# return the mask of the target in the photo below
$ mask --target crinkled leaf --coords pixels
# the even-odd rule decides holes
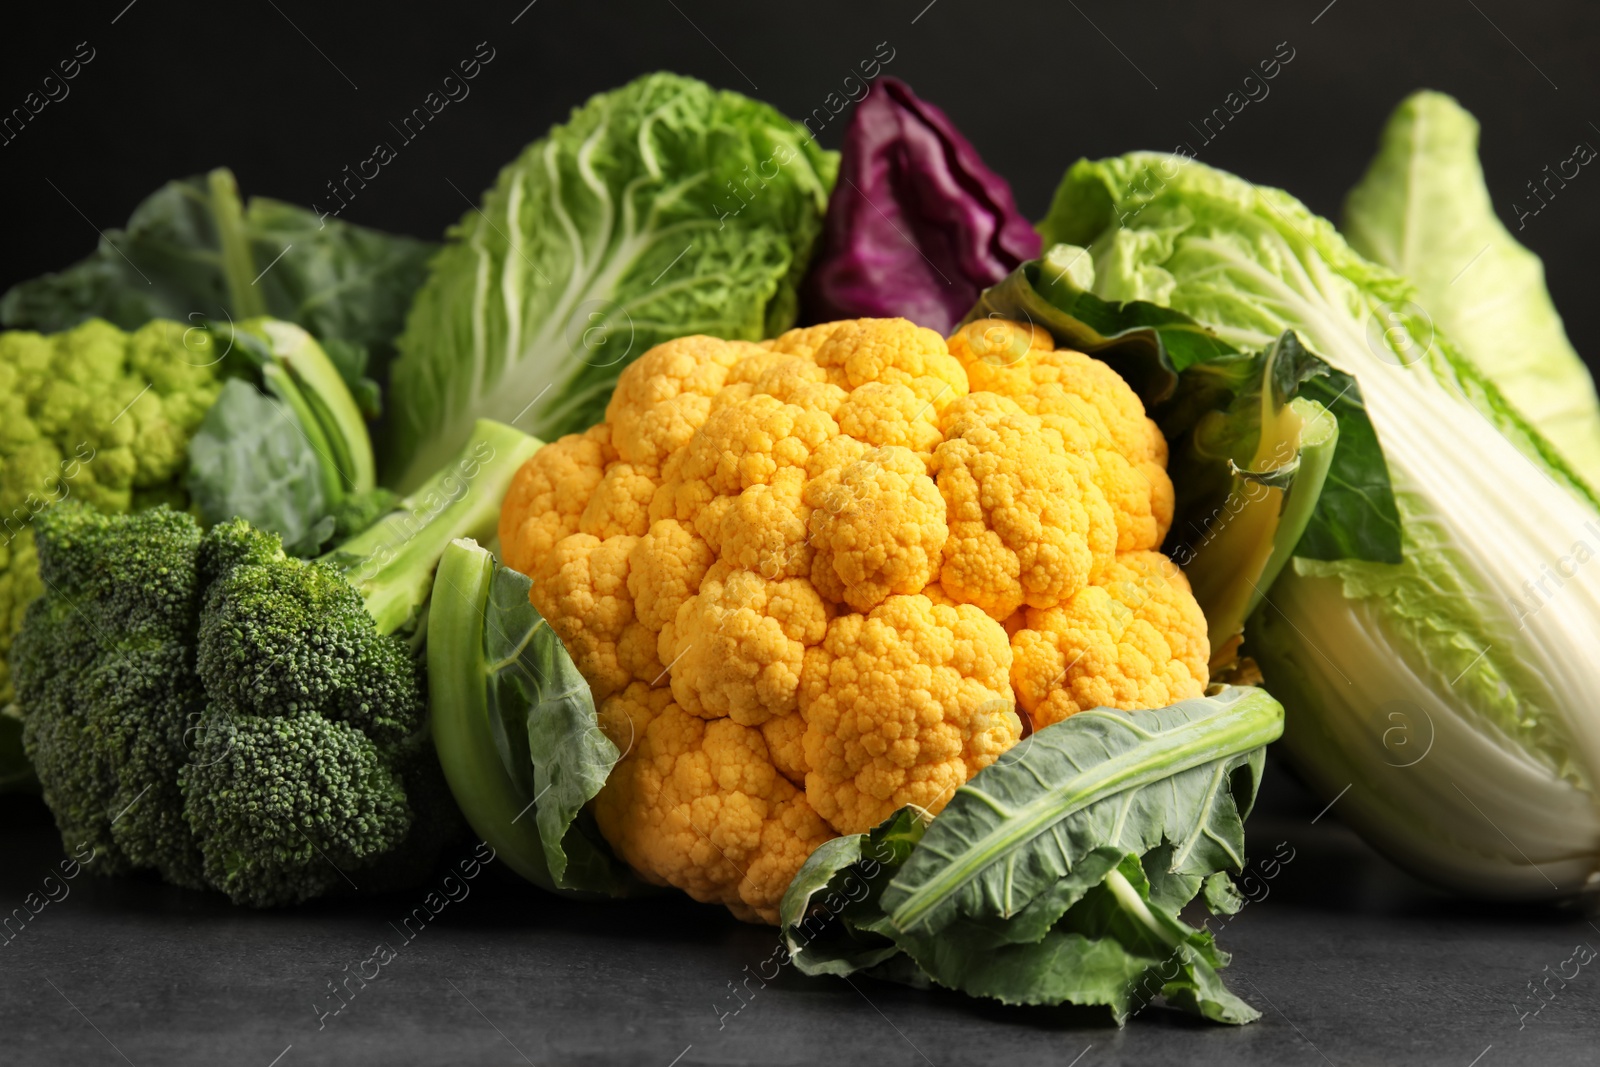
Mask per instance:
[[[821,224],[837,162],[797,125],[766,104],[664,72],[646,76],[590,100],[505,167],[492,190],[453,227],[412,307],[393,370],[388,402],[393,483],[406,490],[460,448],[478,417],[497,418],[548,439],[599,422],[617,377],[626,364],[660,342],[693,333],[756,340],[792,325],[797,309],[797,287]]]

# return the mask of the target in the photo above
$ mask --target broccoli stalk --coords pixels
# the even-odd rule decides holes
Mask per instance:
[[[17,643],[18,690],[28,751],[69,848],[86,839],[110,856],[106,869],[153,868],[171,882],[219,888],[237,902],[263,906],[291,903],[332,892],[389,888],[421,876],[459,823],[432,749],[422,668],[407,638],[416,636],[440,554],[455,536],[493,537],[498,503],[511,477],[539,443],[508,427],[482,421],[461,456],[373,528],[319,561],[286,556],[277,537],[234,519],[201,534],[191,517],[165,509],[120,518],[64,505],[40,520],[41,569],[48,591],[31,609]]]

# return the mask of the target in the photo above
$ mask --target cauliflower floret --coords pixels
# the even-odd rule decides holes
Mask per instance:
[[[1156,458],[1164,466],[1167,446],[1158,428],[1146,416],[1142,402],[1124,380],[1104,362],[1073,350],[1055,350],[1048,333],[1033,325],[995,319],[968,324],[951,340],[950,351],[964,366],[972,392],[993,392],[1016,399],[1029,413],[1073,415],[1085,406],[1095,413],[1097,427],[1106,431],[1114,448],[1133,462]]]
[[[646,627],[657,633],[675,617],[680,606],[696,593],[705,574],[716,558],[707,544],[689,527],[673,519],[663,519],[655,522],[636,545],[630,558],[628,581],[629,590],[634,599],[637,619]]]
[[[757,348],[751,344],[695,335],[657,345],[623,370],[607,408],[606,422],[611,426],[615,448],[622,459],[659,468],[670,455],[687,444],[707,418],[713,397],[722,389],[730,367]]]
[[[937,575],[948,533],[945,503],[921,459],[904,447],[891,446],[875,449],[848,465],[826,471],[807,485],[805,502],[812,507],[812,538],[816,550],[811,570],[812,582],[824,599],[846,603],[856,611],[867,612],[892,594],[918,593]]]
[[[991,317],[973,321],[960,328],[948,340],[949,353],[964,366],[972,391],[987,391],[1013,395],[1005,389],[996,387],[996,377],[1003,377],[1008,368],[1025,367],[1029,354],[1053,351],[1055,347],[1053,338],[1047,330],[1035,324]]]
[[[950,530],[939,580],[947,593],[962,602],[979,605],[995,620],[1005,619],[1021,606],[1048,607],[1069,598],[1099,575],[1114,554],[1117,536],[1114,515],[1095,482],[1093,467],[1084,458],[1065,451],[1059,436],[1046,434],[1039,419],[1022,411],[1014,402],[994,394],[976,393],[949,406],[943,420],[945,439],[933,457],[939,488],[947,504]]]
[[[1013,634],[1011,678],[1019,703],[1030,715],[1034,729],[1041,729],[1089,707],[1110,707],[1128,710],[1162,707],[1203,694],[1208,678],[1209,641],[1206,621],[1180,568],[1158,552],[1136,552],[1120,555],[1096,583],[1056,608],[1028,610],[1026,627]]]
[[[672,701],[670,692],[636,683],[607,700],[599,709],[602,728],[625,753],[592,806],[598,826],[620,856],[650,881],[682,889],[698,900],[725,904],[742,920],[776,923],[779,904],[788,885],[813,850],[834,835],[806,802],[804,794],[775,768],[761,731],[724,718],[710,721],[688,713]]]
[[[804,650],[823,640],[830,612],[809,581],[803,578],[772,580],[721,560],[708,571],[697,594],[681,605],[674,620],[662,629],[658,649],[661,660],[669,665],[673,696],[686,711],[709,718],[726,716],[743,725],[756,726],[773,716],[791,712],[796,708]]]
[[[805,720],[799,713],[773,716],[760,726],[774,765],[787,779],[803,789],[808,768],[804,753]]]
[[[943,439],[938,427],[939,409],[933,404],[919,397],[907,386],[895,383],[869,382],[852,390],[835,413],[841,433],[871,446],[904,446],[929,462],[933,451]]]
[[[801,479],[814,452],[839,433],[837,425],[827,411],[806,409],[765,394],[757,394],[717,409],[690,443],[667,463],[664,482],[651,504],[651,519],[674,518],[689,524],[720,554],[724,539],[731,534],[734,546],[758,553],[778,547],[765,527],[780,527],[786,532],[775,540],[782,546],[797,546],[802,557],[780,567],[787,573],[804,573],[809,566],[804,533],[806,516],[801,509]],[[739,510],[734,504],[739,495],[761,485],[772,489],[758,492]]]
[[[1017,741],[1022,733],[1009,685],[1010,649],[1003,628],[972,605],[944,607],[919,594],[890,597],[867,615],[849,614],[834,619],[822,644],[807,651],[800,707],[805,723],[806,796],[817,813],[841,833],[864,832],[907,803],[937,814],[958,788]]]
[[[847,396],[845,390],[829,382],[827,372],[808,358],[764,350],[743,359],[730,370],[728,384],[713,402],[713,409],[759,394],[771,396],[785,403],[833,414]]]
[[[626,685],[634,673],[622,662],[618,645],[635,614],[627,583],[630,555],[640,539],[622,534],[603,541],[589,534],[576,533],[557,542],[552,549],[536,562],[530,596],[533,605],[562,639],[578,668],[590,684],[598,701]]]
[[[1069,450],[1093,456],[1096,482],[1114,511],[1118,531],[1117,552],[1157,548],[1165,538],[1173,517],[1174,492],[1165,470],[1166,442],[1129,385],[1105,363],[1073,350],[1053,350],[1051,336],[1040,328],[997,318],[968,324],[951,339],[950,351],[964,364],[973,392],[988,391],[1011,398],[1024,410],[1061,432]]]
[[[650,527],[649,507],[659,483],[655,470],[647,466],[619,461],[607,466],[604,476],[580,518],[579,530],[602,539],[619,534],[642,536]]]
[[[501,511],[498,532],[506,565],[529,575],[559,540],[577,532],[587,504],[602,481],[607,463],[616,458],[610,444],[612,427],[602,422],[582,434],[569,434],[541,448],[518,470],[509,487]]]
[[[807,530],[811,510],[804,500],[805,479],[803,470],[786,468],[777,472],[771,484],[751,485],[736,496],[716,498],[702,514],[701,528],[706,531],[706,539],[721,559],[771,578],[800,576],[810,573],[813,553]]]
[[[776,337],[760,343],[760,347],[780,354],[797,356],[814,361],[815,353],[832,335],[840,323],[831,322],[800,328],[792,329]]]
[[[908,387],[920,400],[932,404],[937,412],[969,391],[967,377],[959,362],[951,356],[943,339],[935,331],[915,326],[905,319],[862,319],[835,323],[826,340],[814,352],[815,363],[828,371],[830,380],[851,390],[869,383],[899,384]]]
[[[704,481],[717,494],[735,494],[752,485],[769,484],[778,471],[785,468],[804,470],[812,452],[839,432],[837,422],[825,411],[805,409],[765,394],[756,394],[743,401],[719,408],[689,445],[671,476],[680,481]]]

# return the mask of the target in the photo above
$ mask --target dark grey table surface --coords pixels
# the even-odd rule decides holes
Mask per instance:
[[[786,971],[764,987],[746,981],[773,952],[775,934],[678,897],[617,905],[581,904],[546,896],[492,863],[409,942],[396,930],[427,891],[258,913],[139,878],[103,879],[81,873],[0,948],[0,1064],[190,1064],[295,1067],[310,1064],[762,1064],[1046,1064],[1087,1067],[1126,1063],[1401,1065],[1593,1064],[1600,1060],[1600,964],[1590,964],[1569,981],[1575,944],[1600,945],[1600,921],[1564,912],[1458,903],[1441,898],[1386,863],[1319,807],[1275,766],[1248,832],[1253,857],[1293,856],[1220,935],[1235,958],[1226,979],[1264,1018],[1241,1029],[1199,1023],[1154,1005],[1122,1029],[1069,1010],[1018,1009],[863,979],[811,979]],[[63,854],[46,811],[35,799],[0,800],[0,904],[9,911],[38,891]],[[364,988],[352,979],[339,1014],[329,984],[361,970],[380,942],[393,953]]]

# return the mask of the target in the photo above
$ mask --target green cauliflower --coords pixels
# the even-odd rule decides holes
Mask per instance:
[[[182,508],[188,501],[182,486],[188,445],[222,388],[215,360],[207,354],[208,338],[171,321],[154,321],[129,334],[96,318],[63,333],[47,336],[25,331],[0,332],[0,707],[12,700],[12,683],[6,660],[27,606],[42,591],[32,528],[37,517],[65,499],[78,500],[114,514],[163,502]]]

